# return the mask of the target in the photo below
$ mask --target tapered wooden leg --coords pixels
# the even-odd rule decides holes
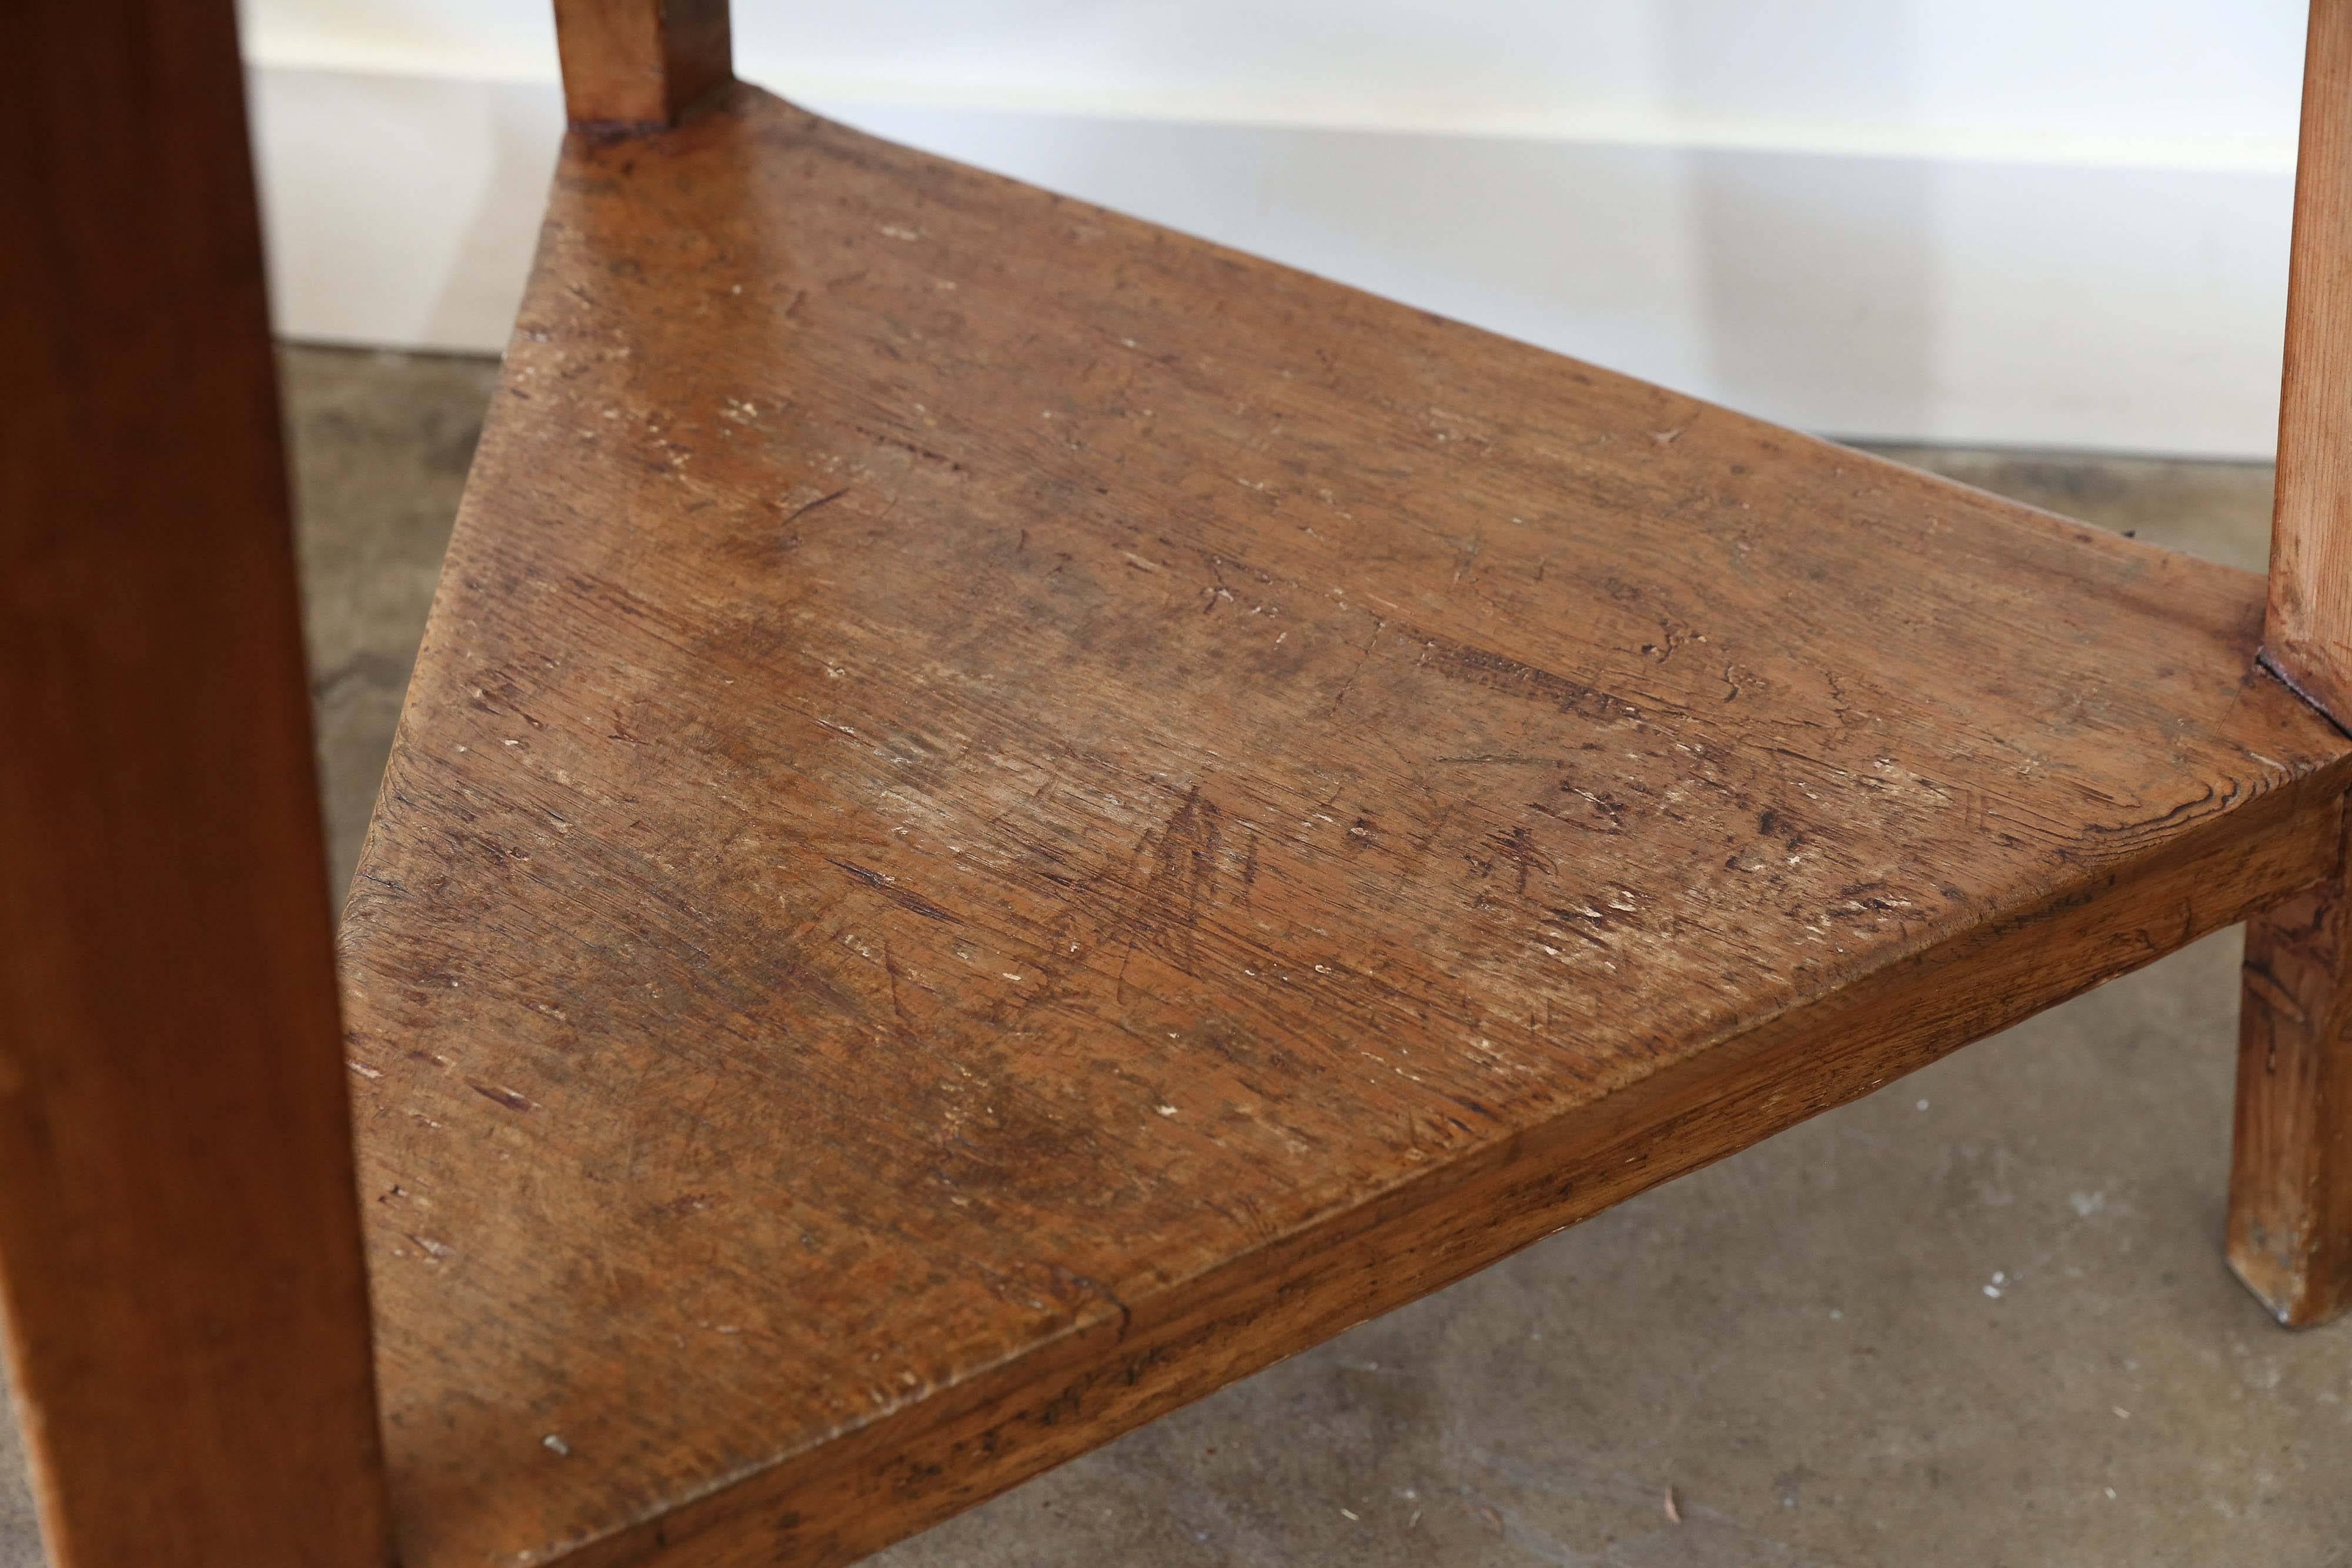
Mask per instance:
[[[555,8],[567,117],[575,129],[646,131],[673,124],[695,101],[731,79],[731,37],[727,0],[556,0]]]
[[[2262,657],[2304,695],[2341,723],[2352,722],[2352,0],[2314,0],[2310,7],[2292,249],[2268,605]]]
[[[2352,1307],[2352,900],[2341,880],[2302,893],[2249,922],[2242,976],[2240,1051],[2227,1245],[2230,1262],[2241,1279],[2284,1325],[2306,1326],[2324,1322]]]
[[[383,1568],[391,1557],[330,916],[258,230],[231,0],[10,0],[0,16],[0,1289],[13,1380],[48,1560],[59,1568]]]

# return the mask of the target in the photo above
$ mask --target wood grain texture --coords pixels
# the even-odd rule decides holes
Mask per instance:
[[[2336,870],[2347,741],[2254,665],[2263,585],[1276,267],[863,137],[742,89],[667,135],[568,143],[537,268],[465,506],[345,925],[347,993],[395,1511],[410,1568],[496,1562],[837,1563],[1157,1413],[2175,946]]]
[[[731,79],[731,37],[727,0],[554,0],[567,118],[576,129],[631,130],[671,125],[694,103]]]
[[[2352,721],[2352,0],[2311,0],[2291,265],[2275,503],[2264,657],[2273,669],[2339,721]]]
[[[68,1568],[360,1568],[385,1561],[387,1534],[301,639],[238,59],[227,1],[37,0],[9,15],[9,87],[0,98],[0,1266],[15,1380],[51,1560]]]
[[[2236,1273],[2284,1325],[2302,1327],[2326,1322],[2352,1307],[2352,928],[2342,882],[2331,879],[2249,922],[2241,1008],[2241,1040],[2228,1237],[2229,1258]]]

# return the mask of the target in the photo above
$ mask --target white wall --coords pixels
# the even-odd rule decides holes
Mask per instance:
[[[2303,18],[2292,0],[862,0],[857,5],[736,3],[740,73],[854,123],[1792,423],[1843,434],[2249,455],[2267,453],[2274,412]],[[247,0],[246,11],[282,327],[297,336],[409,346],[494,347],[505,338],[560,125],[546,0]]]

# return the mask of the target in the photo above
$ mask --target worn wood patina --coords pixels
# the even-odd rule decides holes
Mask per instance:
[[[1654,1183],[1727,1154],[2334,873],[2352,746],[2257,664],[2262,580],[2047,516],[1343,287],[862,136],[741,88],[667,133],[571,142],[346,921],[344,956],[395,1510],[410,1568],[495,1561],[840,1563]]]
[[[0,1286],[53,1556],[74,1568],[372,1568],[394,1538],[404,1567],[838,1564],[1586,1216],[2250,915],[2230,1256],[2284,1322],[2315,1322],[2352,1301],[2343,842],[2352,741],[2256,660],[2326,704],[2341,670],[2339,123],[2352,0],[2316,5],[2274,571],[2265,585],[1209,245],[867,138],[731,82],[717,0],[559,0],[573,133],[346,917],[341,1060],[257,236],[229,6],[36,0],[0,163],[11,214],[0,476]]]

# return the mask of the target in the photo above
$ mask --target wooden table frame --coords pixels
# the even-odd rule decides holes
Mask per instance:
[[[0,207],[10,214],[0,346],[0,1265],[15,1375],[51,1560],[72,1568],[358,1568],[392,1560],[386,1494],[283,461],[233,17],[227,1],[37,0],[9,18]],[[2188,897],[2184,877],[2240,879],[2231,894],[2264,906],[2249,921],[2227,1255],[2282,1323],[2315,1324],[2352,1304],[2352,1049],[2342,852],[2303,815],[2230,818],[2178,876],[2120,882],[2085,919],[2130,922]],[[2264,665],[2324,713],[2352,711],[2352,0],[2315,0],[2311,13]],[[630,137],[671,124],[731,81],[724,0],[558,0],[566,99],[576,136]],[[1019,1479],[1031,1464],[860,1528],[869,1546]],[[1316,1317],[1286,1327],[1274,1354],[1345,1326]],[[1132,1412],[1055,1441],[1063,1454],[1110,1437]],[[745,1561],[696,1535],[677,1561]],[[1858,1093],[1879,1070],[1866,1061],[1819,1103]],[[598,1562],[658,1556],[657,1531]],[[2012,1021],[1988,996],[1969,1033]],[[1759,1123],[1722,1135],[1732,1147],[1773,1129]]]

